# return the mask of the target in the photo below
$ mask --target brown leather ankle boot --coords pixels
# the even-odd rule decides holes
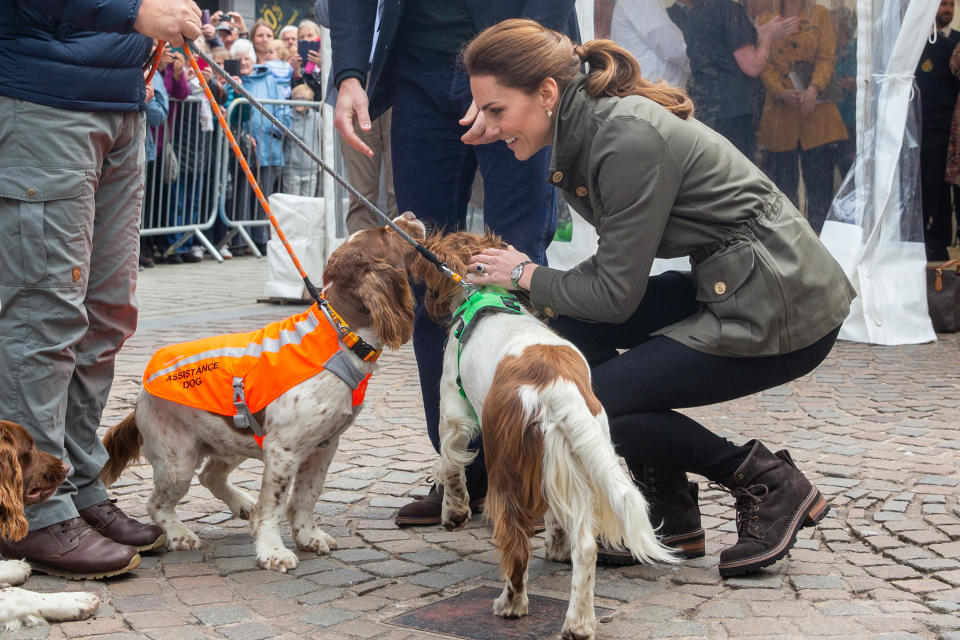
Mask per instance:
[[[632,460],[626,461],[635,481],[648,503],[650,520],[661,543],[675,550],[678,556],[689,559],[705,556],[705,534],[701,524],[698,503],[698,485],[688,480],[685,472],[655,464],[645,464]],[[629,551],[612,549],[599,545],[597,563],[619,565],[637,564],[636,560]]]
[[[739,538],[735,545],[721,552],[719,568],[721,576],[728,577],[756,571],[775,562],[786,555],[796,540],[796,535],[800,528],[816,524],[827,514],[829,505],[821,494],[797,468],[788,452],[784,449],[773,454],[758,441],[754,439],[750,453],[725,486],[736,499],[736,519]]]

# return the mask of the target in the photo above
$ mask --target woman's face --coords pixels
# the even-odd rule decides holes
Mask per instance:
[[[268,52],[269,43],[274,39],[272,30],[268,27],[264,26],[258,26],[253,36],[253,41],[254,47],[258,54],[263,55]]]
[[[485,114],[487,135],[494,136],[505,141],[518,160],[526,160],[538,151],[552,142],[552,120],[546,113],[548,109],[552,109],[556,100],[556,94],[547,87],[546,94],[543,86],[533,94],[529,94],[519,89],[503,86],[491,75],[470,77],[471,88],[474,99],[479,109]],[[543,82],[552,84],[552,78]]]
[[[253,70],[254,62],[251,57],[247,55],[243,55],[238,58],[240,64],[239,67],[239,74],[242,76],[246,76],[251,74]]]

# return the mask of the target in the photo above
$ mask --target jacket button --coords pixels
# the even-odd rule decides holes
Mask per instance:
[[[552,182],[557,183],[561,182],[563,178],[564,175],[562,171],[556,171],[552,174],[551,178]]]
[[[726,285],[723,281],[718,281],[714,286],[714,290],[717,295],[723,295],[726,291],[727,288]]]
[[[585,186],[581,186],[576,188],[575,192],[577,196],[582,198],[583,197],[587,196],[588,192],[587,188]]]
[[[544,309],[544,313],[547,317],[552,319],[557,317],[557,315],[558,315],[556,311],[550,307],[545,307]]]
[[[37,194],[36,193],[35,189],[31,188],[27,188],[26,193],[27,197],[33,197]]]

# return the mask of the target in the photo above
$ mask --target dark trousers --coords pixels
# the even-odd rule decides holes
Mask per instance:
[[[764,152],[763,168],[765,172],[783,192],[795,206],[799,206],[798,194],[800,169],[802,168],[807,200],[807,219],[814,231],[819,234],[827,217],[833,197],[835,154],[835,147],[831,143],[806,150],[798,148],[785,152]]]
[[[546,248],[553,236],[556,224],[556,191],[547,181],[549,150],[545,149],[526,161],[520,163],[502,141],[474,147],[463,144],[460,138],[467,129],[458,123],[472,100],[466,74],[455,70],[452,63],[431,68],[401,55],[397,61],[391,135],[394,187],[398,210],[411,210],[430,227],[438,230],[455,231],[464,227],[471,188],[478,165],[484,181],[484,224],[539,264],[544,264]],[[419,372],[428,436],[439,453],[439,385],[442,369],[442,351],[447,328],[430,321],[424,309],[420,290],[413,339]],[[467,471],[468,482],[486,484],[481,456]]]
[[[947,248],[952,242],[952,220],[951,189],[945,178],[949,132],[928,132],[922,136],[921,147],[921,189],[924,226],[924,240],[929,260],[948,260]]]
[[[715,121],[712,125],[713,129],[728,139],[742,153],[752,162],[755,162],[757,139],[757,125],[756,118],[752,113],[739,116]]]
[[[698,307],[690,273],[668,272],[651,278],[645,295],[637,311],[623,324],[592,323],[562,316],[551,323],[551,327],[578,346],[591,364],[594,389],[609,418],[612,438],[618,452],[630,462],[655,463],[659,466],[697,473],[717,482],[729,484],[732,475],[748,455],[749,449],[718,436],[675,409],[714,404],[745,396],[786,383],[812,371],[828,354],[839,332],[839,327],[812,345],[787,354],[763,357],[725,357],[706,354],[664,336],[650,336],[656,331],[694,313]]]

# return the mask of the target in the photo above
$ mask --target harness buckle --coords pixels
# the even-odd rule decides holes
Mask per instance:
[[[243,379],[239,377],[233,377],[233,402],[236,412],[233,418],[234,426],[240,429],[247,429],[251,430],[258,436],[264,436],[265,432],[262,427],[250,411],[245,401],[245,396],[243,388]]]

